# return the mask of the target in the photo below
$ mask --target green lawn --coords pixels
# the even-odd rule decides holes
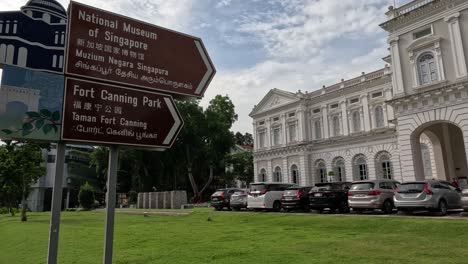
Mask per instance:
[[[180,216],[151,216],[116,214],[114,249],[114,263],[144,264],[153,263],[256,263],[347,263],[402,263],[468,263],[468,220],[379,217],[326,215],[278,214],[216,212],[206,209],[196,209],[192,214]],[[45,263],[48,237],[49,221],[49,213],[30,213],[28,223],[21,223],[19,217],[0,216],[0,264],[36,264]],[[104,212],[63,212],[60,233],[59,263],[97,264],[102,262]],[[206,221],[209,216],[213,221]]]

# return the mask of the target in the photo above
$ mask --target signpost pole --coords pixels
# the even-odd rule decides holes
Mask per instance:
[[[49,264],[56,264],[57,262],[58,245],[59,235],[60,219],[62,200],[62,193],[63,177],[65,157],[65,150],[66,146],[65,143],[59,142],[57,145],[56,166],[55,171],[55,176],[53,188],[52,203],[51,214],[50,227],[49,240],[47,262]]]
[[[114,221],[116,198],[116,183],[117,179],[118,159],[118,149],[117,145],[111,145],[110,148],[109,155],[108,174],[107,183],[106,206],[106,221],[105,228],[104,249],[103,264],[112,264],[113,246],[114,225]]]

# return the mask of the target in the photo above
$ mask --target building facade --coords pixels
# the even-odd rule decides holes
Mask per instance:
[[[438,178],[450,180],[468,176],[468,170],[466,152],[468,144],[468,75],[465,57],[468,53],[468,0],[416,0],[398,8],[390,7],[387,13],[388,20],[380,25],[389,33],[388,40],[390,55],[384,59],[388,64],[382,69],[348,80],[311,92],[289,92],[277,89],[271,90],[251,112],[254,130],[254,161],[255,181],[288,182],[304,185],[312,185],[318,182],[337,181],[349,181],[380,178],[404,181]]]
[[[67,14],[65,9],[55,0],[30,0],[22,7],[20,11],[0,12],[0,64],[7,64],[26,68],[56,72],[63,72],[67,21]]]

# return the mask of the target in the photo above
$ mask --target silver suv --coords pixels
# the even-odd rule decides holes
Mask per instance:
[[[446,214],[448,209],[456,209],[461,208],[461,194],[460,190],[449,183],[450,182],[435,180],[427,180],[423,181],[407,182],[400,185],[395,191],[394,201],[396,206],[399,211],[407,211],[411,212],[417,210],[439,211],[442,215]]]
[[[353,212],[360,212],[367,209],[380,209],[387,214],[391,214],[394,208],[393,199],[393,190],[399,185],[399,181],[382,179],[380,180],[371,180],[359,181],[353,182],[348,193],[348,201],[349,207],[353,209]]]

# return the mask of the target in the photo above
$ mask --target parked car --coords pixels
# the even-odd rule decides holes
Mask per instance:
[[[400,184],[398,181],[385,179],[381,179],[379,180],[371,180],[359,181],[353,182],[350,189],[348,193],[348,201],[350,208],[352,208],[353,212],[360,212],[364,210],[370,210],[379,209],[383,211],[384,213],[389,214],[393,212],[394,206],[393,198],[394,194],[393,190]]]
[[[220,210],[224,208],[225,206],[229,211],[230,209],[230,201],[231,195],[237,191],[241,190],[240,189],[234,188],[228,188],[226,189],[219,189],[214,193],[212,194],[211,199],[211,206],[215,208],[215,210]]]
[[[466,185],[464,189],[462,189],[462,198],[461,196],[462,207],[465,212],[468,212],[468,185],[467,187]]]
[[[309,191],[310,191],[312,187],[310,186],[308,187],[292,187],[288,188],[284,191],[282,196],[281,203],[283,210],[288,211],[299,209],[303,210],[304,212],[308,212],[310,211],[309,204]]]
[[[419,181],[402,183],[395,191],[394,201],[398,211],[406,211],[411,212],[417,210],[439,211],[442,215],[446,214],[448,209],[454,209],[461,208],[461,190],[455,187],[448,182],[436,180],[427,180],[425,181]]]
[[[351,182],[333,182],[331,183],[318,183],[309,193],[309,201],[310,209],[317,210],[320,214],[324,209],[329,208],[332,212],[337,210],[341,213],[349,212],[348,202],[347,199],[348,191],[351,185]]]
[[[277,211],[281,211],[281,202],[283,191],[288,188],[293,186],[293,184],[283,183],[252,183],[250,186],[250,190],[247,197],[248,197],[247,208],[255,210],[267,209]]]
[[[231,195],[230,202],[230,206],[233,210],[238,211],[243,208],[247,208],[247,195],[248,191],[246,190],[239,190],[237,191]]]

